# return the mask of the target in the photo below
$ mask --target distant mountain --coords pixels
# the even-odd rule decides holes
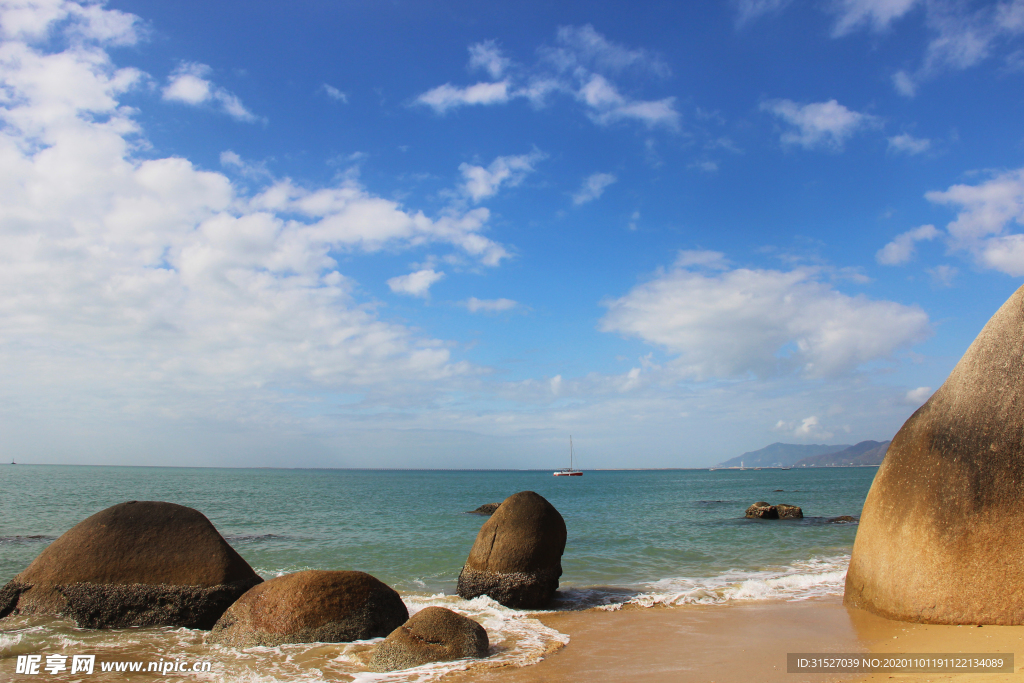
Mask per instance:
[[[739,467],[741,463],[745,467],[763,467],[782,466],[787,467],[800,460],[822,455],[834,453],[852,448],[848,445],[832,445],[814,444],[808,445],[775,443],[756,451],[748,452],[715,466],[718,467]]]
[[[853,466],[880,465],[887,451],[890,441],[881,442],[868,440],[837,452],[823,454],[815,456],[807,457],[794,463],[792,467]]]

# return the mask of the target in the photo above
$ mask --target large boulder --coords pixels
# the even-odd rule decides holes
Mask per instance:
[[[473,657],[485,657],[488,651],[489,642],[486,630],[477,622],[446,608],[431,605],[418,612],[404,624],[392,632],[374,651],[369,662],[369,670],[376,672],[385,672],[414,667],[431,662],[448,661]]]
[[[775,505],[778,514],[778,518],[782,520],[789,519],[802,519],[804,516],[801,507],[788,504],[781,503]]]
[[[308,570],[271,579],[249,590],[223,614],[211,631],[208,641],[236,647],[275,646],[288,643],[331,642],[347,642],[385,636],[408,620],[408,611],[397,592],[371,575],[357,571]]]
[[[929,623],[958,624],[1024,624],[1024,386],[1024,291],[1022,287],[994,314],[941,387],[907,421],[894,438],[872,484],[861,515],[846,582],[845,603],[893,619]]]
[[[170,626],[209,629],[233,601],[262,580],[225,540],[204,515],[194,509],[172,503],[149,501],[129,501],[106,509],[80,522],[48,546],[29,566],[0,591],[0,618],[12,612],[71,616],[80,627],[107,628]]]
[[[504,605],[515,608],[539,608],[548,603],[557,589],[562,570],[560,560],[566,544],[566,528],[563,518],[547,500],[533,491],[523,491],[508,497],[481,528],[459,577],[457,591],[462,598],[470,599],[482,595],[487,595]]]

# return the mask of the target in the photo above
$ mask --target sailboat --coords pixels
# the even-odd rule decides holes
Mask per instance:
[[[570,467],[565,469],[558,470],[552,473],[555,476],[583,476],[583,471],[573,468],[573,462],[574,452],[571,434],[570,437]]]

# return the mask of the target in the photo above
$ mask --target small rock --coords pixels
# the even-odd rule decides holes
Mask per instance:
[[[470,514],[486,515],[488,516],[493,514],[497,510],[501,503],[489,503],[482,505],[476,509],[467,513]]]
[[[763,501],[753,503],[746,511],[745,518],[778,519],[779,515],[776,506]]]
[[[778,513],[779,519],[802,519],[803,517],[802,509],[798,506],[786,504],[777,504],[776,506]]]
[[[414,667],[431,662],[448,661],[472,657],[483,657],[487,655],[489,642],[486,630],[477,622],[446,608],[431,605],[417,613],[404,624],[390,633],[387,637],[374,651],[368,665],[372,672],[385,672]]]
[[[826,523],[842,524],[849,523],[853,523],[857,522],[856,518],[848,515],[844,515],[833,518],[826,519]]]

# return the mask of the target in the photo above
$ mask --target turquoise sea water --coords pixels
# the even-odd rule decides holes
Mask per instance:
[[[204,513],[247,561],[265,578],[304,569],[355,569],[368,572],[397,589],[413,610],[428,604],[444,604],[475,616],[485,624],[502,657],[530,657],[559,639],[527,614],[508,610],[486,600],[462,601],[454,596],[457,577],[484,517],[465,513],[484,503],[499,502],[516,491],[533,490],[547,498],[565,518],[568,535],[557,607],[563,609],[621,604],[723,604],[748,599],[798,599],[840,593],[857,525],[828,523],[827,518],[859,514],[876,469],[588,471],[582,478],[555,478],[550,471],[386,471],[105,467],[1,465],[0,478],[0,583],[12,579],[51,541],[88,515],[125,500],[163,500],[191,506]],[[15,654],[78,636],[91,647],[122,647],[124,635],[84,633],[65,625],[19,623],[0,625],[0,668]],[[804,521],[744,520],[745,507],[758,500],[802,506]],[[180,629],[173,634],[146,633],[148,648],[202,649],[202,633]],[[280,666],[251,680],[298,680],[304,677],[293,653],[279,651]],[[329,658],[337,675],[359,675],[359,648]],[[238,681],[254,671],[243,660],[231,668]]]

